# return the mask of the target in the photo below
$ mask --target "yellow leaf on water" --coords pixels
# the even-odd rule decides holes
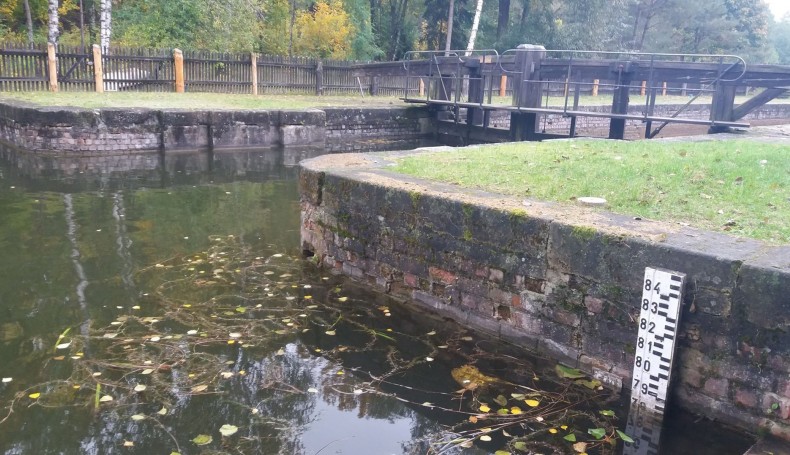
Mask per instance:
[[[195,393],[199,393],[204,391],[207,390],[208,386],[204,384],[200,385],[198,385],[191,388],[191,392]]]
[[[568,429],[568,425],[561,425],[560,428],[564,430],[567,430]]]
[[[98,400],[101,402],[109,402],[113,401],[113,397],[112,397],[108,395],[104,395]]]
[[[480,440],[483,441],[488,442],[492,440],[492,438],[491,437],[487,435],[484,435],[480,437]]]
[[[132,415],[131,418],[134,421],[140,421],[145,419],[145,416],[140,414],[134,414],[136,415]]]
[[[134,391],[137,392],[141,392],[146,390],[147,388],[147,386],[143,384],[139,384],[134,387]]]
[[[337,300],[340,302],[346,302],[348,299],[348,297],[339,297]]]
[[[516,415],[522,414],[522,410],[518,407],[515,407],[515,406],[510,409],[511,414]]]
[[[41,393],[39,392],[36,392],[29,394],[29,398],[34,399],[38,399],[41,395]]]
[[[487,413],[491,410],[489,406],[485,405],[481,405],[479,409],[482,412]]]
[[[537,400],[531,399],[526,399],[525,402],[528,406],[532,407],[536,407],[541,403]]]
[[[144,369],[141,374],[146,375],[152,374],[151,373],[155,370],[148,368],[150,369]]]
[[[554,434],[558,433],[558,430],[556,428],[552,428],[548,430],[550,432],[548,433]]]
[[[125,447],[133,447],[134,445],[134,443],[132,441],[124,440],[123,445]]]

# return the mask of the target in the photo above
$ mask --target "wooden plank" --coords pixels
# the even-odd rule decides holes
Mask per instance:
[[[96,93],[104,93],[104,80],[103,67],[101,47],[95,44],[92,46],[93,54],[94,71],[95,81],[95,89]]]
[[[770,101],[787,92],[789,88],[780,88],[768,88],[748,100],[732,110],[731,120],[738,120],[744,117],[754,110],[764,105]]]
[[[49,87],[50,91],[55,92],[59,91],[57,75],[58,75],[57,68],[57,62],[55,50],[55,47],[53,43],[48,43],[47,46],[48,63],[49,73]]]
[[[182,51],[176,48],[173,52],[175,79],[175,89],[176,93],[184,93],[185,91],[184,63],[184,60]]]

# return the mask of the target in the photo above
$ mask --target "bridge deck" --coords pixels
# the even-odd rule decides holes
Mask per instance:
[[[447,106],[457,106],[461,108],[473,108],[491,111],[500,111],[522,113],[551,114],[573,117],[591,117],[646,121],[661,123],[672,123],[745,128],[749,127],[750,123],[727,121],[698,119],[675,117],[664,117],[647,115],[621,114],[575,110],[571,110],[560,108],[545,108],[523,107],[493,104],[465,102],[459,102],[444,100],[431,100],[411,98],[400,98],[406,103],[419,103],[428,105]]]

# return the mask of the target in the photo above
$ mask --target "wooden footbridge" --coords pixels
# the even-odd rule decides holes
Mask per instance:
[[[790,66],[749,65],[740,57],[731,55],[670,54],[590,51],[547,50],[540,46],[522,45],[502,53],[491,50],[474,51],[428,51],[408,53],[403,61],[368,64],[355,68],[354,75],[358,77],[400,76],[404,82],[403,101],[429,105],[445,131],[473,142],[536,140],[575,136],[577,117],[598,117],[609,119],[608,138],[623,139],[627,120],[644,123],[645,138],[653,138],[667,125],[673,123],[707,125],[710,132],[720,132],[735,127],[749,127],[742,119],[751,112],[790,90]],[[682,87],[689,100],[670,114],[656,115],[656,100],[662,94],[666,94],[668,86]],[[541,116],[569,117],[569,134],[550,134],[540,130]],[[580,104],[581,94],[596,94],[599,90],[612,94],[611,110],[594,109]],[[689,114],[690,108],[701,97],[711,98],[712,102],[707,119]],[[491,127],[491,117],[509,115],[509,130]],[[638,92],[646,99],[638,112],[629,108],[630,95]],[[757,93],[739,105],[735,104],[736,94]],[[511,97],[505,97],[505,82],[509,78]]]

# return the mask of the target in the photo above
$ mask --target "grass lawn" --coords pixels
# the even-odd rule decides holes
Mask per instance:
[[[535,143],[516,143],[459,149],[451,152],[427,153],[401,159],[394,170],[406,174],[510,195],[570,203],[577,197],[594,196],[607,198],[610,211],[644,218],[687,223],[696,227],[785,244],[790,242],[790,146],[747,141],[662,142],[647,141],[629,142],[576,140]]]
[[[340,106],[371,106],[406,105],[395,97],[283,95],[261,95],[257,96],[237,94],[205,93],[198,93],[114,92],[100,94],[92,92],[0,92],[0,99],[20,100],[43,106],[71,106],[87,108],[118,107],[170,108],[187,109],[298,109]]]

